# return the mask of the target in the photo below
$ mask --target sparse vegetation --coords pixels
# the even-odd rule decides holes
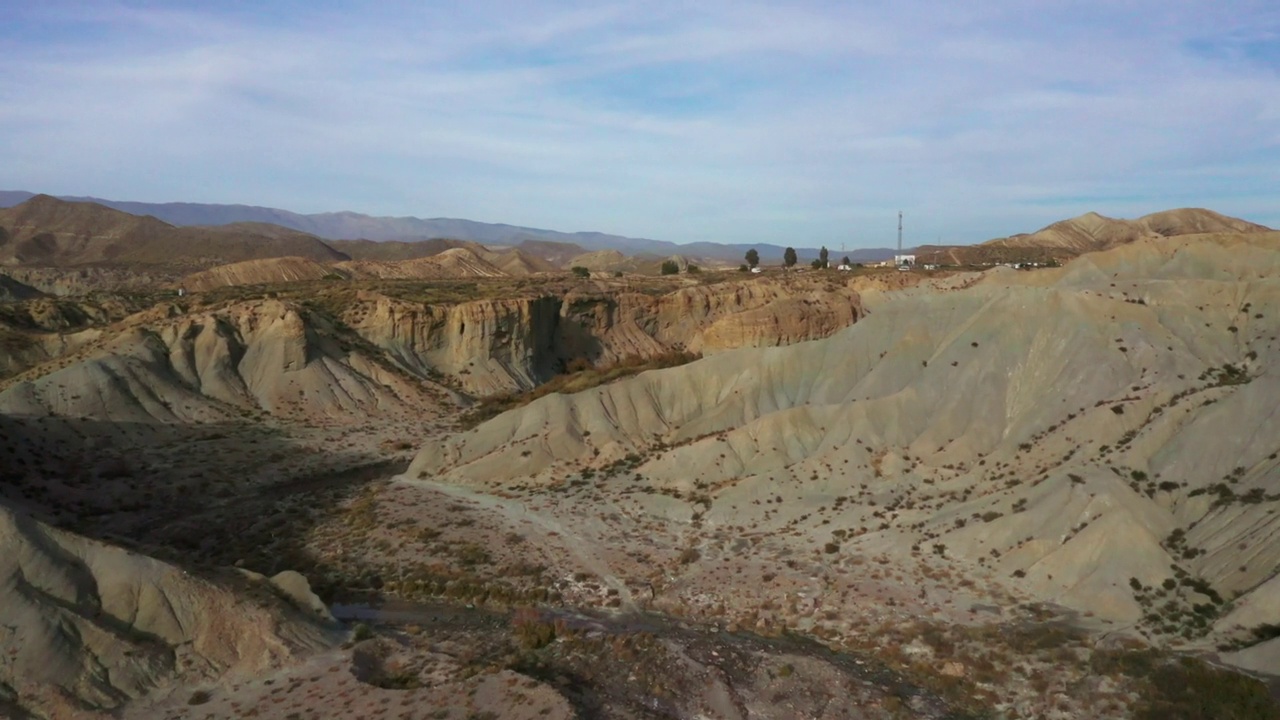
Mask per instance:
[[[700,355],[677,350],[653,357],[631,357],[602,368],[593,367],[584,361],[572,370],[557,376],[529,392],[504,395],[497,395],[484,398],[475,408],[465,415],[462,421],[462,427],[472,427],[505,411],[525,405],[548,394],[577,392],[604,384],[649,370],[679,366],[699,359]]]
[[[1240,361],[1174,377],[1190,360],[1143,327],[1156,312],[1177,314],[1169,298],[1110,277],[1111,291],[1073,285],[1066,291],[1091,312],[1125,314],[1105,322],[1102,391],[1076,381],[1093,376],[1020,356],[1011,373],[1004,326],[948,316],[945,330],[898,318],[888,335],[874,324],[831,359],[812,356],[821,346],[731,356],[702,365],[712,373],[672,371],[626,388],[548,400],[533,412],[454,438],[459,405],[474,401],[463,428],[554,393],[570,393],[698,359],[672,338],[693,337],[705,348],[795,340],[770,325],[803,316],[806,337],[823,335],[865,312],[852,290],[827,303],[820,293],[936,282],[912,273],[769,273],[757,278],[689,264],[690,277],[641,277],[573,269],[548,278],[420,282],[327,281],[213,291],[172,305],[109,311],[65,326],[105,328],[142,310],[170,322],[128,320],[163,361],[170,335],[187,340],[214,329],[236,357],[252,325],[274,319],[229,316],[229,304],[271,299],[307,346],[292,361],[303,367],[320,356],[329,370],[374,366],[352,383],[291,384],[259,403],[207,402],[231,420],[191,433],[178,421],[146,429],[161,438],[141,445],[69,422],[39,451],[11,432],[0,438],[0,491],[54,515],[65,527],[111,538],[116,527],[139,528],[138,545],[199,574],[232,564],[269,577],[286,568],[302,571],[325,601],[346,596],[474,607],[497,638],[460,661],[456,677],[419,663],[388,663],[365,682],[399,690],[499,676],[576,691],[599,686],[620,670],[636,693],[674,703],[686,690],[677,655],[662,656],[663,642],[697,642],[695,658],[715,657],[734,681],[738,651],[764,635],[777,644],[753,663],[780,694],[827,686],[827,657],[875,690],[911,686],[913,691],[877,696],[877,706],[899,714],[939,697],[959,717],[1003,707],[1028,716],[1272,717],[1249,680],[1108,634],[1104,639],[1073,628],[1074,618],[1028,601],[1052,587],[1096,627],[1115,627],[1114,606],[1136,602],[1141,619],[1124,630],[1161,648],[1210,643],[1235,649],[1280,636],[1277,625],[1222,630],[1237,588],[1254,588],[1270,574],[1261,528],[1280,495],[1267,485],[1277,447],[1252,438],[1194,463],[1176,462],[1202,438],[1170,435],[1241,410],[1242,389],[1274,349],[1242,308],[1233,344],[1200,355]],[[1167,569],[1145,567],[1096,606],[1080,596],[1062,559],[1110,533],[1119,512],[1146,513],[1152,508],[1180,525],[1161,542],[1174,563]],[[910,379],[923,366],[977,388],[1009,414],[957,410],[950,388],[937,386],[924,413]],[[3,306],[0,318],[28,313],[36,328],[0,329],[0,347],[26,352],[62,321]],[[359,622],[351,628],[349,653],[379,652],[430,631],[387,632]],[[447,332],[484,350],[390,352],[383,332],[394,334],[397,351]],[[519,312],[449,314],[457,303],[514,296]],[[718,322],[714,307],[735,293],[750,297],[748,323]],[[185,417],[193,395],[147,398],[147,407]],[[61,404],[94,392],[64,381],[40,390]],[[282,599],[265,581],[241,579],[255,603]],[[236,473],[202,467],[185,456],[236,457]],[[336,415],[322,394],[373,395]],[[963,292],[964,275],[902,295]],[[622,608],[624,619],[579,616],[574,608]],[[626,628],[627,622],[662,626],[659,642]],[[686,331],[689,312],[667,318],[674,306],[711,318]],[[216,715],[225,700],[221,688],[200,700]],[[1237,467],[1199,476],[1220,455]],[[548,379],[530,392],[483,394]],[[847,383],[830,375],[845,363],[857,369]],[[1084,559],[1106,572],[1109,555]],[[642,353],[613,363],[619,347]],[[419,392],[429,403],[396,405]],[[945,334],[942,348],[916,348]],[[667,627],[659,612],[687,622]],[[660,299],[675,290],[684,306]]]

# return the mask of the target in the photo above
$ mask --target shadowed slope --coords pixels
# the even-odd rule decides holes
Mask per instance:
[[[295,610],[268,584],[231,572],[215,578],[198,578],[165,563],[45,526],[0,505],[0,651],[7,660],[0,665],[0,682],[14,689],[18,705],[64,717],[76,707],[109,709],[178,677],[191,681],[215,678],[227,672],[253,673],[332,643],[323,625]]]
[[[56,367],[39,366],[0,385],[0,411],[33,415],[51,414],[128,421],[202,422],[217,421],[259,409],[278,415],[317,418],[371,417],[432,404],[435,400],[422,384],[375,353],[362,350],[357,336],[293,303],[272,300],[239,304],[189,315],[162,306],[133,317],[74,354],[59,359]]]
[[[6,275],[0,274],[0,302],[16,300],[25,300],[39,297],[44,294],[35,288],[20,282]]]

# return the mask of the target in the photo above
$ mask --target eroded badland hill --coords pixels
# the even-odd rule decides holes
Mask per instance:
[[[74,260],[116,251],[101,231],[38,228],[6,235],[13,258],[38,250],[56,261],[16,262],[0,322],[0,710],[18,717],[722,717],[1277,717],[1267,682],[1280,672],[1280,520],[1280,378],[1280,234],[1226,222],[1172,232],[1150,215],[1137,233],[1050,270],[966,272],[704,272],[670,276],[614,275],[628,261],[608,258],[586,279],[557,268],[587,260],[554,242],[504,250],[450,243],[319,257],[285,249],[135,274],[139,266]],[[116,236],[161,237],[175,228],[106,215]]]
[[[1062,262],[1086,253],[1110,249],[1144,239],[1152,239],[1209,233],[1266,233],[1270,228],[1200,208],[1180,208],[1155,213],[1131,220],[1106,217],[1094,212],[1054,223],[1035,232],[1015,235],[968,246],[922,246],[915,250],[921,263],[952,265],[982,265],[1033,262]]]

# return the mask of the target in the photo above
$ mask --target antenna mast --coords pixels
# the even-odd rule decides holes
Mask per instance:
[[[898,255],[902,255],[902,243],[903,221],[903,212],[899,210],[898,217],[898,230],[897,247]]]

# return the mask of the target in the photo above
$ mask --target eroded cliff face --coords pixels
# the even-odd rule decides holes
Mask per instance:
[[[342,314],[342,321],[409,370],[426,377],[444,376],[467,393],[481,395],[532,389],[579,359],[602,366],[627,358],[650,358],[680,350],[705,354],[733,348],[775,346],[825,337],[857,321],[862,312],[858,294],[842,283],[794,283],[760,280],[688,287],[661,296],[615,289],[573,290],[567,293],[513,299],[485,300],[442,306],[396,300],[373,292],[364,293]]]
[[[862,313],[858,295],[843,285],[789,286],[779,282],[757,281],[691,287],[658,297],[642,294],[575,293],[566,297],[562,316],[564,345],[581,349],[580,355],[603,364],[635,355],[646,356],[678,349],[707,354],[734,348],[776,346],[824,337],[855,322]],[[596,340],[574,345],[579,335]]]
[[[556,343],[561,300],[554,296],[478,301],[446,306],[407,302],[372,293],[362,293],[341,319],[365,339],[389,354],[407,369],[426,377],[441,375],[448,377],[467,392],[481,395],[530,388],[546,381],[558,371],[560,364]]]
[[[185,312],[177,304],[160,305],[100,331],[99,338],[57,359],[55,365],[38,366],[0,383],[0,412],[39,416],[47,414],[128,422],[217,422],[259,409],[278,416],[347,421],[406,412],[434,401],[423,384],[374,349],[363,346],[358,335],[292,302],[268,300],[237,303],[211,311]]]
[[[365,417],[417,405],[422,398],[421,381],[440,381],[473,397],[531,390],[577,362],[605,366],[624,360],[648,360],[679,351],[708,354],[727,349],[781,345],[825,337],[857,320],[863,310],[857,292],[835,281],[747,280],[687,287],[662,295],[599,286],[448,304],[414,302],[362,290],[334,316],[309,309],[309,302],[266,298],[198,309],[167,302],[130,315],[127,308],[47,298],[23,303],[0,319],[0,407],[27,412],[142,419],[185,420],[260,410],[276,415],[298,414],[315,418]]]

